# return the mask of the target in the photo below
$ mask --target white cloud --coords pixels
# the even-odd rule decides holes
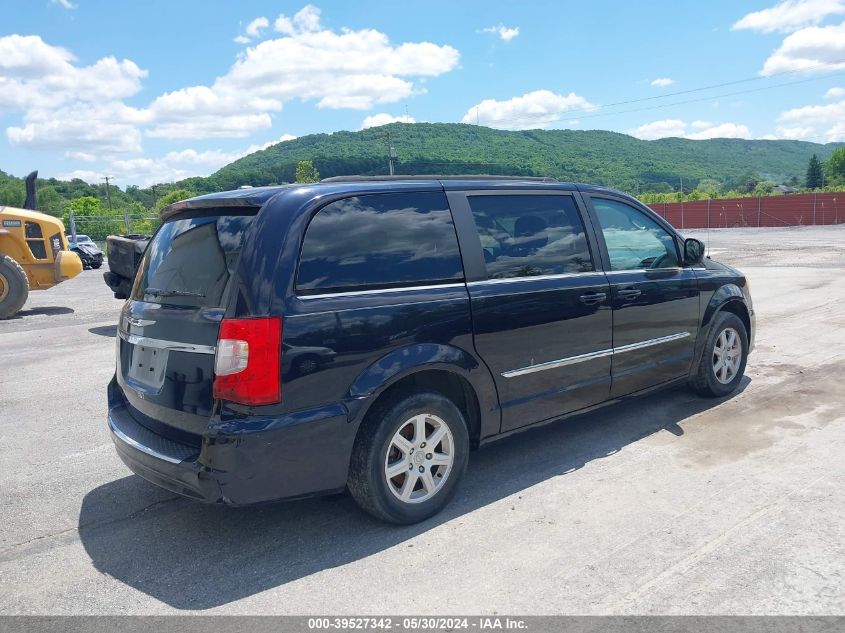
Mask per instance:
[[[644,124],[629,132],[631,135],[644,140],[651,140],[668,137],[682,137],[686,136],[687,130],[687,125],[684,121],[676,119],[667,119]]]
[[[845,87],[832,87],[825,93],[824,98],[829,99],[835,99],[845,97]]]
[[[548,90],[538,90],[533,92],[502,101],[487,99],[468,109],[462,119],[463,123],[475,124],[477,120],[482,125],[494,128],[519,130],[543,128],[559,120],[565,112],[572,110],[588,110],[595,107],[583,97],[572,93],[565,95],[556,94]]]
[[[66,151],[64,157],[83,162],[95,162],[97,159],[96,155],[90,153],[75,151]]]
[[[320,30],[321,9],[309,4],[304,7],[291,18],[282,14],[278,16],[274,23],[274,30],[285,35],[293,35],[297,33],[308,32],[314,32]]]
[[[456,68],[460,53],[450,46],[423,42],[411,42],[393,45],[387,35],[372,29],[332,31],[321,26],[319,8],[308,5],[291,17],[279,16],[273,27],[284,36],[263,41],[241,53],[227,73],[219,77],[209,86],[192,86],[159,96],[151,106],[156,123],[148,135],[167,138],[204,138],[208,135],[238,137],[272,125],[269,113],[281,111],[284,103],[293,99],[314,100],[319,108],[368,109],[379,103],[397,102],[422,90],[414,85],[414,79],[437,76]]]
[[[765,76],[783,72],[799,71],[827,72],[845,69],[845,22],[838,25],[819,27],[814,26],[801,29],[787,36],[776,51],[767,59],[760,73]]]
[[[70,0],[50,0],[50,4],[58,5],[66,9],[71,10],[77,8],[77,5],[70,2]]]
[[[729,122],[717,124],[705,121],[694,121],[690,124],[680,119],[667,119],[644,124],[630,131],[629,134],[644,140],[651,140],[670,137],[676,137],[700,140],[714,138],[751,138],[751,133],[747,126]]]
[[[505,42],[509,42],[514,39],[519,35],[520,31],[519,27],[507,27],[503,25],[493,26],[482,29],[482,33],[490,33],[498,35],[501,40]]]
[[[751,132],[747,126],[729,122],[717,124],[705,129],[687,135],[687,138],[697,140],[716,138],[751,138]]]
[[[826,16],[845,14],[845,0],[783,0],[774,6],[745,15],[732,26],[732,30],[746,29],[766,33],[777,31],[784,32],[790,32],[805,27],[819,24]]]
[[[158,158],[141,157],[111,160],[104,164],[103,170],[85,169],[73,170],[60,175],[59,178],[66,179],[79,178],[87,182],[98,183],[105,172],[113,176],[118,183],[135,184],[146,186],[158,183],[175,181],[190,177],[207,175],[244,156],[265,149],[274,144],[295,139],[295,135],[285,134],[279,138],[262,144],[253,144],[246,148],[229,152],[217,149],[200,151],[190,148],[179,151],[172,151]]]
[[[404,123],[413,123],[417,122],[414,118],[408,115],[394,116],[387,113],[379,113],[374,115],[368,116],[364,119],[359,129],[361,130],[373,127],[377,127],[397,122]]]
[[[96,160],[111,160],[114,170],[139,179],[161,167],[162,173],[155,178],[182,177],[199,166],[232,158],[232,153],[192,152],[152,159],[140,157],[144,137],[183,139],[244,138],[273,126],[273,118],[290,100],[313,101],[318,108],[369,109],[380,103],[392,103],[425,92],[425,80],[453,70],[461,57],[457,48],[424,41],[392,43],[386,34],[371,28],[335,30],[322,26],[320,9],[308,4],[291,17],[281,15],[272,23],[277,36],[252,44],[234,57],[232,66],[208,85],[191,85],[156,96],[147,106],[130,107],[123,100],[138,94],[148,73],[131,60],[105,57],[89,65],[80,64],[72,52],[60,46],[52,46],[33,34],[0,36],[0,116],[20,116],[4,130],[10,143],[22,147],[61,152],[67,159],[100,165]],[[251,41],[266,37],[271,20],[260,16],[245,26],[241,37]],[[264,149],[266,145],[250,145],[245,151]]]
[[[14,34],[0,38],[0,109],[13,109],[33,107],[53,107],[72,101],[84,101],[97,102],[108,99],[120,99],[136,94],[141,88],[141,80],[147,76],[147,71],[140,69],[133,61],[124,59],[120,61],[113,57],[105,57],[89,66],[78,66],[72,53],[61,47],[48,45],[38,36],[23,36]]]
[[[823,105],[810,105],[792,109],[782,112],[777,119],[778,124],[777,131],[778,136],[785,138],[814,138],[822,135],[827,142],[841,141],[845,140],[845,100]]]
[[[34,108],[27,111],[22,125],[7,127],[6,134],[12,144],[35,149],[83,151],[87,153],[98,152],[117,153],[141,151],[141,134],[138,127],[149,121],[149,112],[127,106],[120,101],[109,101],[97,104],[77,102],[54,109],[42,109]]]
[[[269,26],[269,20],[265,17],[259,17],[250,22],[245,29],[245,34],[252,38],[256,38],[260,36],[260,31]]]
[[[235,43],[246,44],[252,40],[260,37],[263,30],[269,27],[269,20],[265,17],[258,17],[249,22],[245,28],[243,33],[234,38]]]
[[[651,86],[660,87],[667,87],[673,84],[674,80],[670,78],[666,77],[658,78],[651,81],[650,84]]]

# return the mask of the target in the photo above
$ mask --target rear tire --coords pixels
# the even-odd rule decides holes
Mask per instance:
[[[24,305],[28,297],[28,280],[25,272],[18,262],[7,256],[0,254],[0,319],[6,319],[15,315]]]
[[[743,378],[748,352],[748,335],[744,324],[740,318],[733,313],[718,312],[709,331],[705,347],[696,369],[690,378],[689,384],[693,391],[705,397],[724,397],[736,390]]]
[[[405,392],[378,404],[367,414],[354,444],[348,481],[348,487],[354,499],[365,511],[382,520],[398,524],[412,524],[429,518],[445,507],[454,494],[468,462],[469,439],[466,421],[460,410],[451,400],[436,392],[409,393]]]

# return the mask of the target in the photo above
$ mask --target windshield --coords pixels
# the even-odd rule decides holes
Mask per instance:
[[[137,273],[131,299],[147,302],[198,307],[224,307],[231,279],[239,258],[244,234],[253,219],[254,215],[208,215],[199,217],[172,220],[165,223],[154,236],[145,252]]]

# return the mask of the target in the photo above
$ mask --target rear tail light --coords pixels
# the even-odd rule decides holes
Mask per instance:
[[[282,319],[278,317],[263,318],[223,319],[220,326],[215,359],[215,376],[213,386],[213,398],[248,405],[263,405],[281,402],[281,351]]]

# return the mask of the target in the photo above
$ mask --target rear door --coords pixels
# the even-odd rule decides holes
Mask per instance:
[[[153,426],[160,432],[203,433],[211,416],[214,355],[220,324],[233,286],[244,237],[253,220],[255,209],[244,211],[222,210],[195,211],[167,221],[154,236],[141,261],[130,298],[124,306],[118,330],[117,377],[132,414],[142,423]]]
[[[682,265],[679,245],[674,233],[650,213],[624,200],[604,195],[590,195],[589,199],[610,285],[613,311],[613,330],[612,397],[622,396],[686,375],[690,369],[699,321],[699,295],[698,284],[693,270]]]
[[[459,235],[469,282],[475,346],[495,379],[502,411],[502,431],[507,431],[598,403],[608,398],[612,330],[608,283],[600,267],[592,235],[586,231],[578,193],[558,190],[537,190],[449,192],[449,199],[457,219],[464,226]]]

